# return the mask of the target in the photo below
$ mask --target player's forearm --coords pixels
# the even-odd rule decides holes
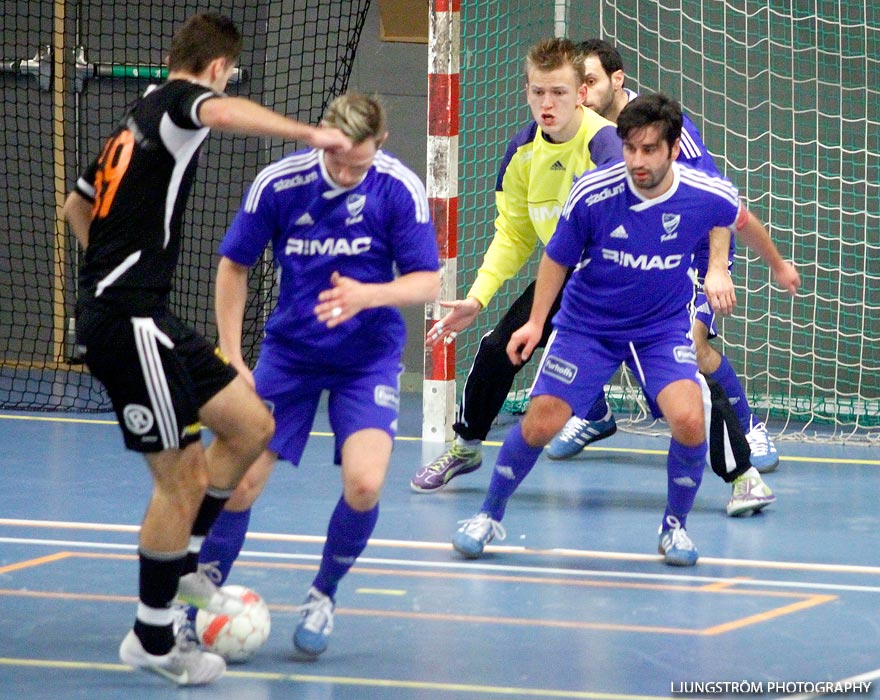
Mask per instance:
[[[64,209],[64,216],[78,242],[84,250],[88,247],[89,239],[89,231],[92,218],[92,204],[78,193],[74,191],[69,194],[65,202]]]
[[[498,230],[485,254],[476,278],[466,296],[474,298],[485,308],[502,285],[518,273],[531,255],[537,239],[528,240],[511,236],[502,231]]]
[[[564,283],[568,268],[558,263],[548,256],[545,251],[540,261],[531,313],[529,321],[539,325],[545,324],[551,308]]]
[[[370,307],[390,306],[401,307],[424,303],[436,299],[440,290],[440,272],[424,271],[418,271],[403,275],[388,283],[374,285],[373,293]]]
[[[726,227],[714,227],[709,234],[709,258],[706,271],[703,271],[704,277],[706,272],[713,270],[717,272],[726,272],[729,266],[730,244],[732,234],[730,229]]]
[[[736,237],[760,257],[770,268],[774,273],[780,270],[784,264],[784,260],[775,245],[770,238],[769,233],[762,223],[750,213],[744,226],[736,231]]]
[[[247,282],[248,268],[240,265],[224,257],[218,264],[215,293],[215,311],[218,333],[218,344],[222,352],[233,362],[242,360],[241,344],[244,312],[247,298]]]
[[[224,97],[205,100],[199,110],[199,118],[205,126],[221,131],[246,135],[271,136],[288,140],[299,140],[311,143],[316,128],[282,115],[245,98],[233,97]]]

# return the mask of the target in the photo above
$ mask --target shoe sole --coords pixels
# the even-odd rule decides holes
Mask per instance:
[[[423,487],[415,483],[411,479],[410,486],[412,490],[418,493],[430,493],[441,490],[455,478],[462,475],[474,472],[482,466],[482,462],[480,462],[475,465],[468,467],[462,468],[457,471],[442,483],[431,487]]]
[[[774,503],[776,499],[775,499],[752,505],[738,508],[732,512],[728,509],[727,513],[729,517],[749,517],[759,512],[764,508]]]
[[[547,455],[551,460],[560,461],[571,458],[579,454],[589,445],[612,436],[617,432],[616,423],[611,429],[607,430],[588,440],[577,450],[569,454],[561,455],[555,455],[547,451]]]

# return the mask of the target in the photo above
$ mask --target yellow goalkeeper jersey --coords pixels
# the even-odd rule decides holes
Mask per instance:
[[[554,232],[564,204],[575,179],[585,172],[605,163],[622,159],[622,146],[613,123],[582,106],[583,116],[581,125],[575,137],[565,143],[554,143],[547,140],[535,121],[523,129],[511,140],[500,169],[496,184],[496,207],[495,234],[468,295],[475,298],[485,307],[504,282],[516,275],[531,255],[539,238],[545,245]]]

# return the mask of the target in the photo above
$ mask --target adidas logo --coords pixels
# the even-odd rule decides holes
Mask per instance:
[[[557,171],[564,170],[566,169],[562,162],[558,160],[551,165],[550,170],[553,171]]]
[[[612,238],[617,238],[628,239],[628,234],[622,224],[611,231],[610,236]]]
[[[308,212],[306,212],[296,220],[295,225],[300,226],[307,226],[314,225],[314,221]]]

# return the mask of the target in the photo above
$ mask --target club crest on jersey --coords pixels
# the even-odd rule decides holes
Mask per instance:
[[[661,241],[668,241],[677,238],[677,229],[680,223],[681,215],[679,214],[674,214],[664,213],[662,216],[662,224],[666,233],[661,236]]]
[[[345,221],[346,225],[352,225],[361,222],[363,219],[362,212],[364,208],[366,200],[366,196],[362,194],[351,194],[347,196],[346,205],[350,216]]]
[[[544,362],[540,371],[566,384],[572,384],[577,374],[578,370],[577,366],[571,363],[551,355]]]

